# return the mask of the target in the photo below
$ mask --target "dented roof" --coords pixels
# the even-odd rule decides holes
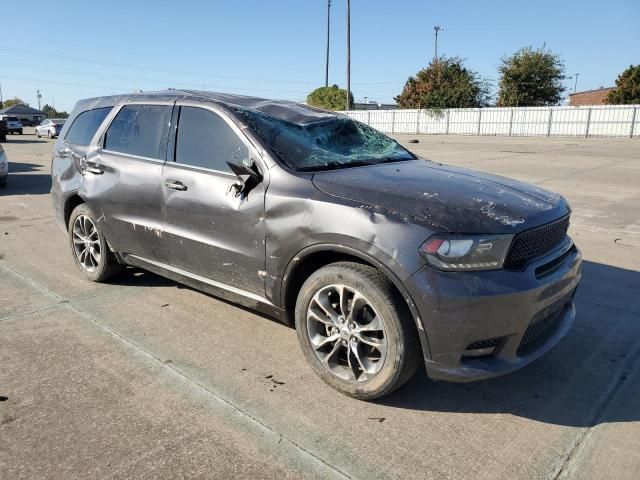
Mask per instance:
[[[78,102],[77,109],[84,110],[112,105],[123,102],[171,100],[195,100],[212,103],[231,108],[242,108],[256,111],[289,122],[302,125],[318,121],[338,117],[337,113],[327,111],[292,101],[282,100],[274,100],[256,97],[196,90],[188,90],[170,89],[165,91],[146,92],[91,98]]]

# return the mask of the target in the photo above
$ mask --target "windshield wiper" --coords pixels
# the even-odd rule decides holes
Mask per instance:
[[[378,162],[374,162],[366,160],[358,160],[360,161],[342,162],[338,162],[334,161],[321,165],[307,166],[298,168],[298,171],[319,171],[330,170],[362,166],[374,165]]]

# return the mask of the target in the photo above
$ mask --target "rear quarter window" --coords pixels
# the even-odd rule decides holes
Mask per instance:
[[[106,117],[112,109],[112,107],[104,107],[83,112],[76,117],[66,135],[65,140],[67,143],[85,146],[89,144],[98,129]]]

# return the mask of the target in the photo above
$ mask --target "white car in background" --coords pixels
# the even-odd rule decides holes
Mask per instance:
[[[44,119],[40,125],[35,128],[35,132],[38,138],[45,136],[49,138],[53,138],[58,136],[65,122],[65,119]]]
[[[3,149],[2,145],[0,145],[0,187],[6,186],[8,174],[8,161],[5,153]]]

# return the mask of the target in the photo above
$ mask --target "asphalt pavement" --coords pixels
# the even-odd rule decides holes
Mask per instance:
[[[299,351],[294,330],[271,319],[134,268],[104,285],[86,282],[74,266],[64,232],[54,219],[49,194],[52,141],[27,134],[11,137],[3,145],[11,164],[7,188],[0,190],[0,479],[66,478],[349,478],[504,479],[523,478],[636,479],[640,470],[640,141],[627,139],[534,138],[403,136],[397,138],[412,150],[431,159],[530,181],[567,196],[573,208],[571,234],[585,256],[584,277],[577,295],[577,319],[569,335],[544,358],[509,376],[471,384],[432,383],[421,370],[411,382],[381,401],[367,403],[342,396],[317,379]]]

